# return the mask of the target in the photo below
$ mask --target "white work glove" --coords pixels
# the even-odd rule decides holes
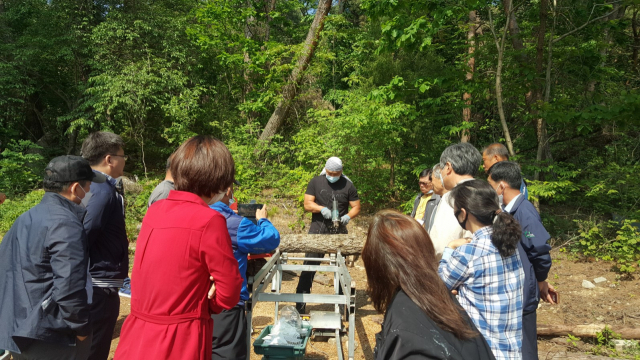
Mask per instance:
[[[343,215],[345,216],[342,216],[340,220],[342,224],[346,226],[349,222],[350,221],[350,217],[347,215]]]
[[[322,216],[326,219],[330,219],[331,217],[331,212],[327,207],[323,207],[325,208],[322,208],[320,212],[321,212]]]

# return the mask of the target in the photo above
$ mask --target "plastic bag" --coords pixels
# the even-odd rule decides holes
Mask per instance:
[[[294,306],[286,306],[280,311],[280,316],[272,328],[270,334],[263,338],[264,344],[269,345],[288,345],[292,346],[301,344],[303,340],[300,316]]]

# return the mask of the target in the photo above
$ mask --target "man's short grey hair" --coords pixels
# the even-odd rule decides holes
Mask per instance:
[[[440,163],[434,165],[432,169],[433,170],[432,175],[433,178],[439,177],[442,169],[442,167]]]
[[[440,163],[443,169],[446,163],[450,163],[454,171],[458,175],[466,175],[475,176],[482,162],[482,155],[471,143],[459,143],[447,147],[443,152],[440,159]]]
[[[507,160],[509,160],[509,154],[508,150],[506,146],[500,143],[494,143],[489,145],[483,149],[482,154],[486,154],[488,156],[492,156],[496,155]]]

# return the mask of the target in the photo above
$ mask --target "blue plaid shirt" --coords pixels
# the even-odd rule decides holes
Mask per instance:
[[[480,332],[484,336],[492,350],[497,360],[510,359],[522,359],[521,351],[522,341],[522,321],[524,274],[518,252],[509,257],[503,258],[491,241],[492,227],[488,226],[474,232],[472,241],[468,244],[463,245],[454,250],[446,248],[439,266],[439,275],[449,289],[457,289],[459,303],[466,311]]]

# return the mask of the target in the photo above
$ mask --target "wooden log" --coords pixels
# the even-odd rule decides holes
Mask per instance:
[[[351,234],[319,235],[315,234],[282,234],[279,248],[281,252],[304,253],[314,252],[321,253],[336,253],[339,249],[342,255],[355,255],[360,254],[365,241],[365,237]]]
[[[601,356],[592,355],[584,353],[560,352],[544,352],[540,351],[538,355],[539,355],[539,359],[548,360],[615,360],[619,358],[613,358]]]
[[[597,333],[605,329],[605,324],[590,324],[588,325],[577,325],[573,326],[569,325],[538,325],[537,330],[537,334],[540,336],[565,336],[569,334],[576,337],[591,338],[596,337]],[[630,328],[613,328],[609,327],[610,330],[620,335],[622,339],[640,339],[640,329]]]

